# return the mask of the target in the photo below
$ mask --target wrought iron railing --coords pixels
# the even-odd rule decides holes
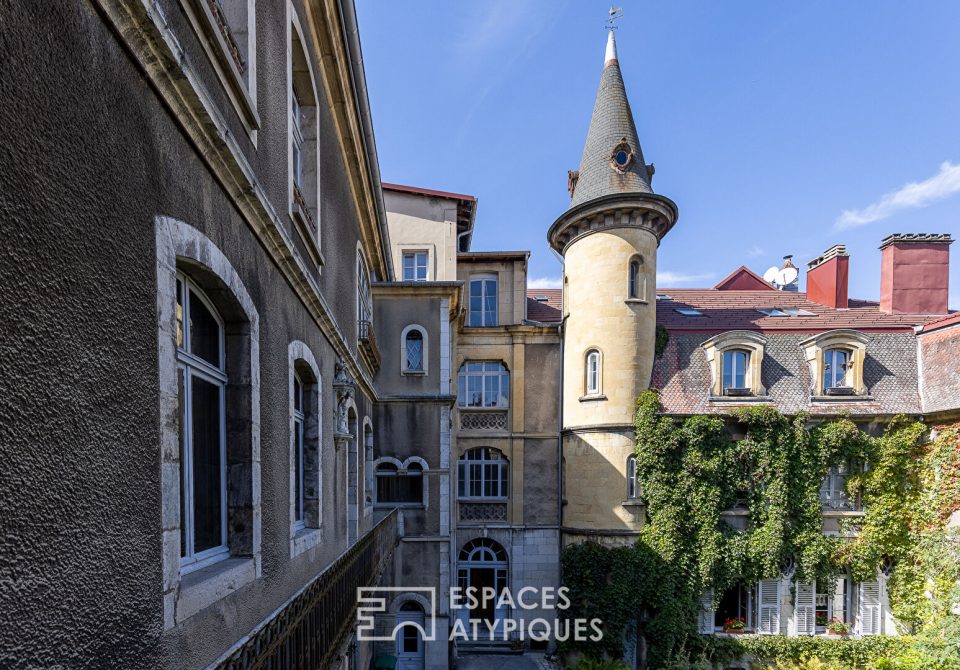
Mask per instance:
[[[359,320],[358,337],[361,353],[367,360],[370,365],[375,371],[378,370],[381,364],[381,355],[377,346],[374,329],[370,320]]]
[[[498,521],[506,521],[507,517],[507,502],[465,502],[461,501],[459,504],[460,520],[466,522],[477,521],[481,522]]]
[[[461,430],[489,430],[504,431],[508,429],[508,414],[507,410],[472,409],[462,408],[459,411]]]
[[[398,541],[397,510],[393,510],[390,514],[257,628],[231,653],[212,667],[218,670],[323,670],[330,666],[338,650],[354,626],[358,587],[373,585],[378,580]]]

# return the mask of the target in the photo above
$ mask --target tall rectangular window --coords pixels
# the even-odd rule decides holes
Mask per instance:
[[[494,326],[498,325],[498,303],[497,278],[493,275],[484,275],[471,278],[470,282],[469,309],[468,325],[473,327]]]
[[[304,522],[304,426],[305,420],[303,390],[303,385],[299,377],[294,375],[294,405],[293,420],[294,428],[293,432],[294,450],[295,523],[301,526]]]
[[[428,278],[428,260],[429,256],[426,251],[418,251],[414,252],[406,252],[403,256],[403,281],[426,281]]]
[[[294,183],[298,189],[303,189],[303,151],[304,139],[301,108],[295,90],[291,97],[291,121],[292,143],[293,175]]]
[[[749,361],[749,353],[742,350],[728,350],[723,353],[723,386],[724,390],[732,388],[737,389],[742,389],[747,387],[746,378],[746,372]]]

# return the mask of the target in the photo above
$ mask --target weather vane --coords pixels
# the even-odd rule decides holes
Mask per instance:
[[[611,6],[609,12],[609,17],[607,23],[607,30],[616,30],[617,28],[615,21],[623,17],[622,7],[615,7]]]

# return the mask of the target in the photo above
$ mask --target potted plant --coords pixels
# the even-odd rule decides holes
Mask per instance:
[[[851,628],[850,624],[843,622],[840,618],[834,617],[827,622],[826,627],[828,634],[838,636],[845,636],[849,634]]]
[[[733,634],[740,634],[744,633],[746,625],[744,618],[728,618],[723,625],[723,632]]]

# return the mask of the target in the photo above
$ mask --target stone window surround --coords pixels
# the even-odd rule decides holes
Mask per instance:
[[[374,460],[373,467],[376,481],[376,474],[378,467],[381,463],[389,463],[395,465],[399,476],[405,474],[411,463],[418,463],[421,467],[421,474],[423,490],[421,503],[394,503],[390,502],[384,503],[374,500],[374,506],[380,508],[386,508],[391,509],[395,507],[416,508],[429,509],[429,487],[427,484],[427,474],[431,470],[426,460],[419,456],[411,456],[402,461],[394,457],[387,456],[383,456]],[[376,484],[372,495],[376,499]]]
[[[188,224],[166,216],[156,216],[155,221],[156,249],[160,419],[162,522],[162,587],[164,607],[164,629],[171,628],[213,603],[260,577],[262,573],[261,553],[260,422],[259,315],[239,276],[225,256],[210,239]],[[249,556],[231,557],[183,576],[180,569],[180,478],[179,455],[179,399],[176,356],[176,276],[178,260],[198,265],[221,281],[246,317],[249,364],[247,384],[249,391],[250,502],[252,521]]]
[[[647,276],[643,269],[645,265],[645,260],[643,256],[639,254],[634,254],[629,258],[627,266],[627,295],[626,302],[633,303],[648,304],[648,287]],[[634,263],[638,264],[636,280],[636,285],[634,285],[633,269]]]
[[[823,385],[823,353],[832,349],[842,349],[850,352],[851,376],[851,385],[854,390],[854,397],[866,395],[867,391],[863,381],[863,371],[866,354],[866,345],[871,339],[863,333],[852,329],[836,329],[815,335],[800,342],[811,376],[811,397],[816,398],[826,397]],[[846,396],[828,396],[831,401],[842,401]]]
[[[400,262],[395,266],[399,268],[400,281],[433,281],[435,278],[435,245],[431,243],[400,243],[396,245],[397,247],[397,260]],[[425,280],[409,280],[403,279],[403,263],[405,255],[423,253],[427,254],[427,276]]]
[[[401,375],[420,376],[428,376],[429,358],[429,342],[427,330],[422,326],[418,324],[410,324],[403,329],[400,336],[400,354]],[[407,368],[406,350],[406,339],[409,332],[418,331],[422,336],[422,369],[418,370],[412,370]]]
[[[294,557],[319,544],[322,539],[322,471],[322,410],[321,376],[317,362],[310,348],[303,341],[295,340],[288,345],[288,380],[290,447],[290,558]],[[296,522],[296,481],[294,429],[294,377],[298,364],[309,368],[314,379],[309,383],[300,375],[303,388],[305,410],[304,431],[304,520]],[[309,487],[305,481],[309,478],[315,487],[313,494],[308,496]],[[308,455],[312,452],[313,460],[312,466]]]
[[[578,399],[582,402],[593,400],[606,400],[607,398],[603,392],[603,375],[604,359],[602,351],[599,346],[588,346],[584,352],[583,356],[584,366],[583,395]],[[592,393],[589,389],[589,358],[592,353],[596,353],[598,357],[597,382],[597,388]]]
[[[309,125],[309,132],[304,129],[304,145],[312,145],[312,150],[307,152],[305,157],[312,160],[312,165],[304,169],[304,177],[311,179],[310,187],[303,189],[302,194],[306,202],[308,213],[315,220],[308,222],[299,214],[299,207],[296,203],[292,144],[294,131],[292,114],[287,114],[288,194],[288,213],[296,225],[314,262],[321,267],[324,263],[321,248],[319,173],[320,160],[319,141],[319,103],[315,84],[317,80],[310,57],[306,51],[306,40],[296,11],[290,2],[287,2],[287,46],[286,50],[287,62],[287,109],[292,111],[294,99],[294,68],[296,64],[294,49],[294,39],[298,40],[305,61],[313,105],[301,103],[301,108],[305,123]]]
[[[766,396],[766,391],[761,382],[762,361],[767,338],[757,332],[742,330],[735,330],[722,333],[711,338],[702,343],[711,375],[711,383],[710,394],[711,400],[732,398],[736,396],[724,396],[722,387],[723,381],[723,372],[722,368],[724,352],[733,349],[745,350],[750,354],[749,358],[748,369],[745,380],[752,392],[753,397],[761,397]]]
[[[260,120],[257,109],[257,79],[256,0],[231,0],[232,6],[244,7],[246,22],[246,50],[244,61],[245,68],[242,72],[230,54],[230,49],[210,6],[208,0],[180,0],[180,4],[200,43],[247,133],[256,147]]]

